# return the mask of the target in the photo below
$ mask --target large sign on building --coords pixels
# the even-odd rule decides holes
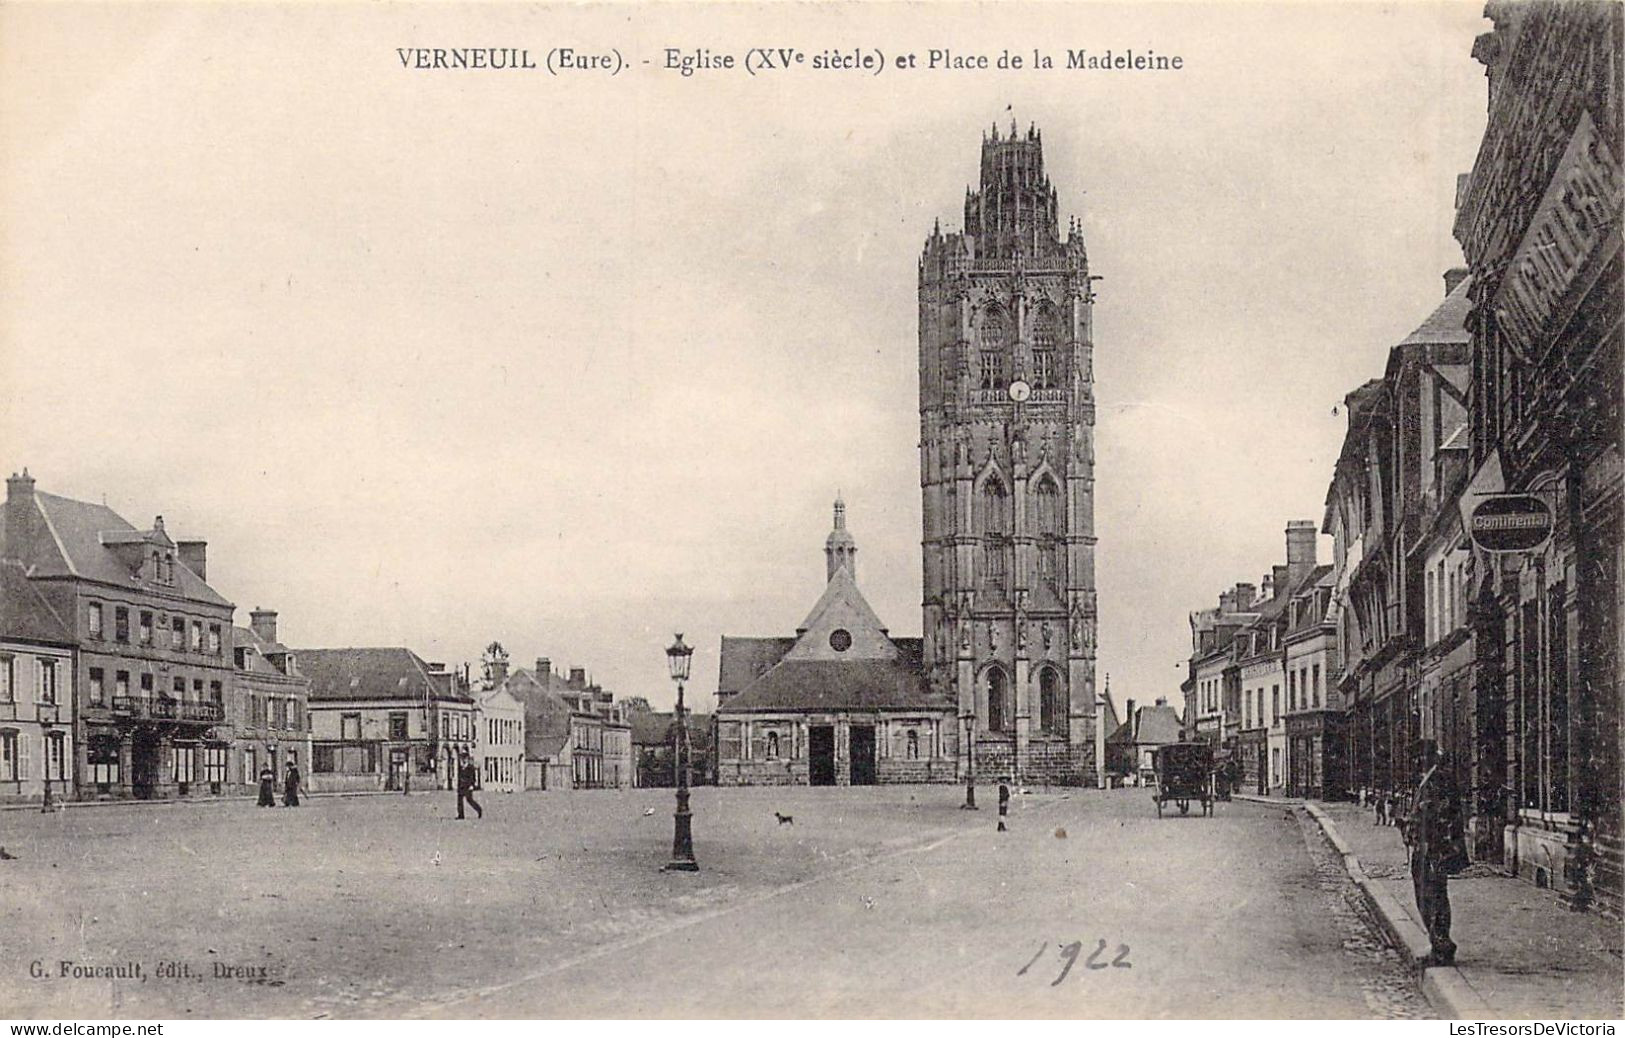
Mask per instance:
[[[1618,245],[1622,190],[1618,163],[1587,113],[1583,113],[1507,272],[1495,302],[1495,315],[1508,344],[1525,363],[1535,361],[1554,329],[1559,327],[1575,301],[1572,289],[1585,287],[1586,275],[1595,276],[1612,249],[1601,247],[1606,240]]]
[[[1492,552],[1518,552],[1534,550],[1545,543],[1552,533],[1554,518],[1551,508],[1541,497],[1531,494],[1509,494],[1489,497],[1475,507],[1470,517],[1469,532],[1474,543],[1481,549]]]

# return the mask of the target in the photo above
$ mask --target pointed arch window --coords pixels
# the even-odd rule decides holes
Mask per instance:
[[[1035,389],[1053,388],[1060,384],[1057,362],[1057,348],[1060,342],[1060,319],[1054,307],[1046,302],[1039,309],[1035,319],[1032,338],[1033,356],[1032,382]]]
[[[1061,586],[1061,543],[1064,524],[1062,499],[1056,481],[1046,473],[1034,489],[1032,500],[1034,525],[1037,536],[1036,545],[1036,559],[1038,583],[1058,592]]]
[[[1010,324],[1008,316],[1002,308],[994,307],[989,309],[983,318],[978,336],[980,371],[979,388],[986,390],[1002,389],[1008,380],[1007,360],[1010,337]]]
[[[1003,671],[997,666],[989,668],[986,674],[986,687],[985,691],[987,706],[986,715],[988,730],[997,732],[1006,730],[1008,723],[1007,704],[1008,684]]]
[[[1062,511],[1060,494],[1057,482],[1046,472],[1033,490],[1033,515],[1035,531],[1041,535],[1059,535],[1062,531]]]
[[[1004,486],[997,477],[991,477],[984,482],[978,498],[978,527],[982,537],[982,557],[981,576],[983,586],[993,590],[1007,587],[1011,549],[1010,532],[1010,501]]]
[[[1053,668],[1047,667],[1040,672],[1040,726],[1042,731],[1054,734],[1063,733],[1065,725],[1065,711],[1062,699],[1058,674]]]

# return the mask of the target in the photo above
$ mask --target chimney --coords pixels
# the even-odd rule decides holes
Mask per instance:
[[[264,641],[271,643],[277,643],[277,611],[260,608],[256,607],[250,614],[250,626],[257,637]],[[199,573],[200,579],[203,574]]]
[[[1138,726],[1135,708],[1135,700],[1129,697],[1125,702],[1126,720],[1129,726],[1130,736],[1130,741],[1136,741],[1138,734]]]
[[[1274,565],[1271,573],[1272,583],[1273,594],[1287,594],[1289,584],[1288,567],[1283,565]]]
[[[1458,266],[1450,269],[1444,274],[1445,290],[1446,296],[1450,295],[1470,274],[1470,269]]]
[[[1237,610],[1244,612],[1249,610],[1256,601],[1256,587],[1250,583],[1237,583],[1235,587]]]
[[[1266,573],[1262,578],[1260,588],[1260,598],[1266,601],[1274,597],[1273,578],[1273,573]]]
[[[580,690],[584,688],[586,684],[585,670],[581,667],[571,667],[569,673],[568,683],[570,688]]]
[[[1159,708],[1167,707],[1168,702],[1166,697],[1159,696],[1155,700],[1154,705]]]
[[[40,517],[34,495],[35,482],[25,467],[20,475],[13,473],[7,480],[7,493],[5,511],[5,551],[7,557],[27,562],[40,521]]]
[[[545,686],[549,683],[552,671],[550,658],[545,657],[537,657],[535,665],[535,675],[538,681]]]
[[[1285,532],[1287,557],[1288,586],[1278,588],[1278,592],[1284,594],[1292,592],[1307,575],[1314,569],[1316,564],[1318,531],[1315,523],[1311,520],[1300,519],[1288,521]]]
[[[177,541],[177,549],[180,561],[203,581],[207,583],[206,541],[197,540]],[[271,612],[273,631],[276,612]],[[272,636],[268,641],[276,641]]]
[[[1221,614],[1230,614],[1235,612],[1235,595],[1234,591],[1227,591],[1221,593],[1219,597],[1219,610]]]

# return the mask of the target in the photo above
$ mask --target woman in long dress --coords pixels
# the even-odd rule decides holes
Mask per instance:
[[[275,807],[274,795],[275,775],[270,765],[266,764],[259,773],[259,788],[258,807]]]
[[[299,794],[300,774],[295,764],[289,763],[286,768],[284,784],[284,807],[290,807],[299,806]]]

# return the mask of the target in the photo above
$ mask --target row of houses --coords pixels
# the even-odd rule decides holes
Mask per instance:
[[[277,611],[255,608],[245,628],[234,625],[236,607],[210,584],[206,541],[171,539],[161,515],[141,531],[109,507],[42,492],[26,469],[9,477],[0,540],[0,802],[55,799],[152,799],[249,793],[267,767],[280,781],[290,766],[301,771],[307,788],[316,792],[452,788],[462,754],[472,756],[485,788],[501,790],[626,787],[634,780],[631,725],[621,705],[578,667],[562,677],[543,658],[534,672],[507,673],[507,655],[496,642],[486,651],[479,680],[402,647],[291,649],[279,640]]]
[[[1489,120],[1474,168],[1458,182],[1455,233],[1469,265],[1445,275],[1446,298],[1415,332],[1390,350],[1384,372],[1345,397],[1348,427],[1328,490],[1320,530],[1334,539],[1331,566],[1313,566],[1313,523],[1288,526],[1287,575],[1261,594],[1241,583],[1191,618],[1193,649],[1185,686],[1187,736],[1210,739],[1243,768],[1245,786],[1297,795],[1335,798],[1363,789],[1404,794],[1417,779],[1414,741],[1433,739],[1465,797],[1473,855],[1561,893],[1574,908],[1599,902],[1617,913],[1621,895],[1621,685],[1622,465],[1621,168],[1621,11],[1616,5],[1490,5],[1495,28],[1474,45],[1489,79]]]

